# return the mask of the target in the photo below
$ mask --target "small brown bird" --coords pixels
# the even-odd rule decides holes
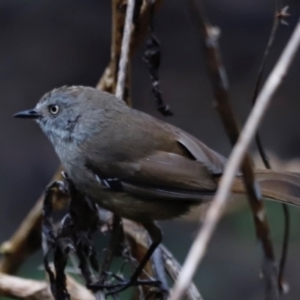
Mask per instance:
[[[143,224],[152,238],[153,243],[141,265],[135,273],[132,280],[136,280],[141,270],[161,240],[161,233],[153,221],[173,218],[185,214],[191,207],[211,200],[216,190],[226,162],[225,158],[209,148],[193,136],[178,128],[127,106],[124,102],[112,95],[89,87],[74,86],[57,88],[43,96],[34,109],[18,113],[14,117],[35,119],[52,143],[69,177],[80,191],[101,206],[122,217],[137,221]],[[300,206],[300,174],[262,170],[255,170],[256,177],[260,185],[263,197]],[[245,193],[241,178],[237,176],[232,193]]]

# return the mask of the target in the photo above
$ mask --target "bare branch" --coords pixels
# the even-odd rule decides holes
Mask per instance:
[[[113,18],[112,31],[111,60],[104,73],[97,85],[97,88],[111,93],[115,93],[117,78],[118,71],[119,59],[121,55],[121,48],[123,29],[125,16],[124,11],[122,8],[124,4],[124,0],[114,0],[112,3]],[[148,30],[149,22],[151,18],[151,10],[149,4],[148,6],[145,0],[144,0],[141,9],[140,14],[135,23],[132,32],[132,37],[130,41],[130,49],[129,54],[131,58],[137,50],[144,39]],[[155,0],[154,7],[154,11],[157,11],[161,6],[164,0]]]
[[[39,299],[48,300],[52,300],[54,299],[51,293],[49,286],[47,282],[25,279],[18,277],[4,274],[0,274],[0,296],[4,296],[27,300],[41,300]],[[79,283],[69,276],[67,276],[67,284],[69,292],[70,292],[71,300],[96,300],[92,293]]]
[[[144,227],[139,224],[129,220],[124,219],[123,226],[125,235],[131,250],[131,254],[134,259],[138,262],[142,261],[148,249],[149,245],[148,241],[149,239],[148,234]],[[144,298],[140,296],[141,292],[147,300],[155,300],[157,299],[155,291],[156,287],[150,286],[145,285],[135,290],[136,294],[134,299],[139,299]],[[139,278],[147,280],[152,277],[153,278],[155,273],[154,268],[149,260],[144,268],[142,273]]]
[[[41,243],[41,229],[42,215],[43,195],[42,195],[28,214],[10,240],[3,243],[0,247],[0,251],[3,256],[0,261],[0,273],[6,273],[10,274],[15,272],[27,257],[28,256],[39,248]],[[57,198],[53,204],[56,209],[63,207],[65,203],[65,199],[61,199]],[[52,179],[54,181],[61,180],[61,166],[55,174]]]
[[[50,289],[47,283],[39,281],[34,280],[30,280],[4,274],[0,274],[0,296],[12,297],[22,299],[28,299],[37,300],[39,299],[52,300],[54,299],[51,294]]]
[[[171,252],[163,245],[160,245],[163,255],[164,265],[167,272],[175,283],[181,271],[181,266],[178,262],[173,256]],[[188,287],[186,293],[186,299],[189,300],[203,300],[203,299],[193,282],[191,282]]]
[[[230,103],[229,86],[226,71],[223,64],[218,44],[219,29],[211,26],[205,18],[203,11],[198,9],[197,5],[195,0],[190,0],[190,5],[191,11],[195,17],[197,27],[204,38],[204,48],[206,56],[207,70],[210,77],[215,97],[215,106],[219,114],[231,143],[233,147],[238,140],[240,129]],[[277,279],[273,246],[269,236],[269,226],[266,218],[263,219],[257,218],[258,213],[265,215],[264,210],[264,205],[262,201],[260,192],[254,176],[253,165],[251,157],[246,152],[242,165],[243,178],[248,197],[248,201],[252,212],[257,237],[261,242],[264,255],[262,270],[265,278],[266,294],[267,298],[273,294],[274,298],[278,298],[278,291],[276,283]]]
[[[261,86],[262,81],[262,77],[269,54],[276,36],[281,19],[282,13],[282,1],[280,0],[276,0],[274,17],[273,19],[273,23],[271,31],[263,57],[261,64],[259,68],[257,79],[255,85],[254,92],[252,98],[252,104],[254,104]],[[260,138],[258,132],[256,135],[256,141],[258,149],[258,150],[266,168],[271,169],[271,164],[270,166],[269,160],[265,152]]]
[[[212,235],[224,209],[228,197],[237,171],[248,147],[255,134],[258,127],[271,101],[272,97],[282,82],[293,59],[299,46],[300,40],[300,21],[296,27],[278,62],[269,76],[258,97],[255,105],[248,118],[240,137],[229,158],[228,163],[225,169],[224,175],[221,180],[219,188],[212,204],[208,211],[202,228],[199,232],[190,250],[181,272],[170,297],[171,300],[176,300],[180,299],[185,291],[205,253],[209,241]],[[262,214],[256,217],[264,219],[266,217]]]
[[[129,239],[138,245],[139,248],[143,248],[142,253],[146,253],[148,246],[147,239],[148,233],[144,230],[141,231],[141,226],[137,227],[137,224],[129,220],[124,220],[123,227],[124,225],[124,232]],[[163,260],[165,269],[175,283],[181,270],[181,266],[180,265],[169,250],[165,246],[161,244],[160,247],[162,251]],[[203,300],[203,299],[195,285],[191,282],[188,287],[186,294],[186,299],[189,300]],[[147,266],[146,272],[151,274],[152,270],[148,268],[151,267],[150,263]]]
[[[275,0],[275,10],[271,32],[267,44],[263,57],[262,62],[259,68],[258,75],[255,86],[254,93],[252,99],[252,104],[254,104],[259,91],[261,86],[262,77],[268,57],[277,33],[280,23],[286,22],[283,20],[288,16],[287,11],[288,7],[282,8],[282,0]],[[283,278],[283,274],[285,266],[288,249],[289,234],[290,228],[290,217],[289,210],[287,204],[283,203],[282,206],[284,218],[284,235],[282,247],[282,251],[280,260],[278,276],[278,285],[280,292],[284,292],[286,290],[285,285]],[[255,137],[258,151],[264,164],[266,169],[271,169],[270,161],[266,153],[259,134],[258,131]]]
[[[127,72],[127,67],[129,56],[129,50],[131,34],[132,24],[134,9],[135,0],[128,0],[126,14],[123,37],[122,41],[121,54],[121,58],[119,64],[117,84],[116,91],[116,97],[123,99],[124,92],[125,80]]]

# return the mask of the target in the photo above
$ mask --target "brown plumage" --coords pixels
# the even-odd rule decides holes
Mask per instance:
[[[225,165],[226,159],[186,132],[176,127],[136,110],[130,108],[122,101],[110,94],[86,87],[63,87],[54,90],[47,94],[40,100],[35,109],[30,111],[26,116],[35,117],[43,130],[51,141],[67,172],[79,189],[92,199],[104,207],[124,217],[138,221],[149,222],[156,220],[177,217],[187,212],[191,206],[211,200],[216,190]],[[262,189],[262,193],[265,198],[300,205],[300,175],[291,173],[257,170],[256,175]],[[233,187],[233,193],[244,193],[244,187],[241,179],[238,175]],[[58,112],[52,115],[51,108],[58,107]],[[21,114],[16,116],[25,116]]]
[[[140,266],[133,277],[135,280],[162,237],[152,221],[177,217],[185,213],[194,205],[210,201],[215,193],[226,162],[225,158],[209,148],[197,139],[184,131],[141,112],[127,107],[124,102],[109,94],[87,87],[63,87],[46,94],[39,102],[34,110],[18,113],[16,117],[35,118],[52,143],[69,176],[78,189],[100,205],[123,217],[141,222],[156,242],[152,245]],[[255,170],[256,176],[265,198],[300,206],[300,174],[259,170]],[[237,175],[233,188],[233,193],[244,193],[242,178]]]

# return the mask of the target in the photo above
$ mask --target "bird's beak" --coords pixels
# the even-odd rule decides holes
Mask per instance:
[[[35,119],[37,119],[43,117],[39,114],[38,113],[35,109],[30,109],[32,110],[28,110],[20,112],[19,112],[13,115],[13,117],[18,118]]]

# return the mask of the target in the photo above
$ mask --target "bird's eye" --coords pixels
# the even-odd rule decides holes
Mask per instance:
[[[50,105],[49,107],[49,111],[52,115],[56,115],[59,111],[59,106],[57,105]]]

